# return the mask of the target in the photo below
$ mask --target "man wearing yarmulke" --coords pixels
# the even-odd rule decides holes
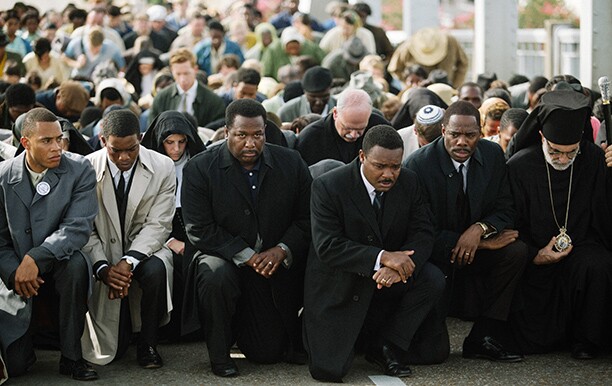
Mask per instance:
[[[444,109],[434,105],[427,105],[419,109],[415,118],[415,124],[399,130],[398,131],[404,143],[404,152],[402,161],[406,161],[407,157],[419,148],[432,142],[441,135],[442,119],[444,115]]]

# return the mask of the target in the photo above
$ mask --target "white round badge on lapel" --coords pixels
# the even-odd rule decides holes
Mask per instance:
[[[50,191],[50,186],[46,181],[45,183],[44,181],[37,184],[36,189],[37,193],[42,196],[46,196]]]

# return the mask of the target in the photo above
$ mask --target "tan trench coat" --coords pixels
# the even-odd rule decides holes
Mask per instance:
[[[176,181],[174,164],[170,158],[140,146],[138,163],[129,193],[125,222],[125,251],[122,247],[121,227],[116,202],[112,177],[107,165],[107,150],[103,148],[87,157],[92,163],[96,172],[99,209],[95,222],[95,229],[84,250],[90,257],[92,265],[101,260],[107,260],[114,264],[118,263],[127,250],[136,250],[148,256],[155,255],[163,261],[166,268],[167,278],[167,314],[162,323],[167,323],[172,306],[171,294],[173,273],[172,260],[172,252],[164,245],[170,234],[175,210],[175,197]],[[95,364],[102,365],[110,363],[114,358],[117,350],[120,307],[120,300],[108,300],[108,287],[99,280],[93,287],[93,293],[90,299],[84,334],[81,340],[84,359]],[[140,305],[141,291],[135,281],[130,285],[129,297],[133,331],[139,331],[141,326],[140,315]]]

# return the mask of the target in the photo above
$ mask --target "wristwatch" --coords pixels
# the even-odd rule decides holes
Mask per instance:
[[[288,252],[286,248],[281,244],[276,245],[285,253],[285,257],[289,256],[288,255]]]
[[[477,222],[476,224],[480,226],[482,229],[481,239],[486,239],[493,235],[497,232],[495,228],[491,226],[484,222]]]
[[[132,261],[126,258],[122,259],[130,266],[130,271],[132,271],[134,267],[134,265]]]

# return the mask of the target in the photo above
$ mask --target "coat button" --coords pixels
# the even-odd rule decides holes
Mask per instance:
[[[26,234],[31,234],[32,232],[31,228],[27,228],[25,231]]]
[[[359,296],[355,295],[353,297],[353,301],[357,301],[355,302],[359,301]]]
[[[111,238],[110,241],[111,243],[115,243],[116,241],[116,239],[115,238]]]
[[[367,241],[369,242],[373,242],[374,238],[372,235],[368,235],[367,237]]]
[[[251,212],[249,209],[245,209],[244,212],[245,215],[248,216],[252,213]]]

